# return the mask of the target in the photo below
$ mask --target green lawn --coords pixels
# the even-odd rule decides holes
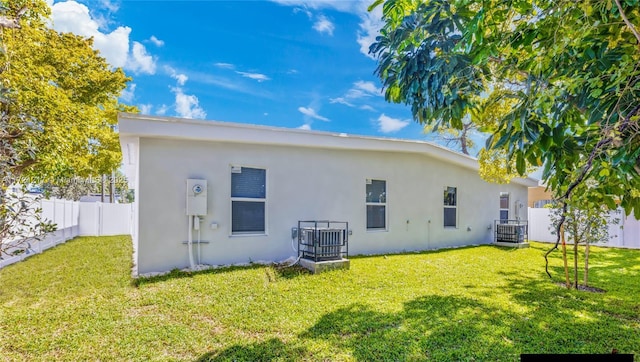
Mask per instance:
[[[530,249],[515,250],[486,246],[411,254],[352,258],[350,270],[310,275],[298,269],[279,269],[269,266],[223,269],[191,275],[175,272],[168,276],[135,282],[130,278],[131,250],[129,237],[79,238],[0,271],[0,360],[250,360],[301,360],[328,361],[349,360],[518,361],[520,353],[609,353],[614,347],[622,353],[640,354],[640,250],[594,249],[591,255],[591,285],[608,290],[601,294],[562,289],[544,274],[543,254],[550,245],[534,243]],[[559,252],[554,252],[551,265],[556,281],[562,280]]]

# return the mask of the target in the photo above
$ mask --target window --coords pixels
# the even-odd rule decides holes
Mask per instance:
[[[262,169],[232,166],[231,173],[231,218],[232,234],[248,234],[265,233],[266,178],[266,170]]]
[[[509,218],[509,193],[501,192],[500,195],[500,221],[502,222],[506,222]]]
[[[457,187],[446,187],[444,191],[444,227],[457,227]]]
[[[386,230],[386,181],[382,180],[369,180],[368,178],[366,185],[366,190],[367,230]]]

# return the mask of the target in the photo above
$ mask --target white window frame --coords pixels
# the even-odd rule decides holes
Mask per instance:
[[[506,192],[500,192],[499,198],[500,202],[499,209],[499,219],[501,223],[504,220],[509,220],[510,208],[511,200],[510,193]],[[501,204],[502,202],[502,197],[505,196],[506,194],[507,200],[507,207],[503,208]],[[503,211],[507,211],[507,218],[503,220],[502,215],[501,215]]]
[[[229,188],[229,194],[230,198],[229,207],[229,236],[237,237],[238,236],[264,236],[268,235],[268,206],[267,202],[269,182],[268,181],[268,169],[264,167],[243,165],[230,165],[229,180],[230,181]],[[265,198],[237,197],[233,197],[232,192],[233,186],[232,175],[236,169],[243,169],[241,168],[259,169],[265,171]],[[233,231],[233,202],[264,202],[264,231]]]
[[[375,179],[371,178],[372,179],[366,179],[365,188],[365,225],[367,232],[373,232],[388,231],[388,205],[387,201],[388,197],[387,180],[376,178]],[[383,228],[369,228],[367,224],[368,216],[368,206],[383,206],[385,215],[384,216],[384,222],[385,224]],[[384,201],[375,202],[371,202],[367,201],[366,189],[366,185],[371,184],[373,181],[380,181],[384,182],[385,189],[384,194]]]
[[[443,224],[442,224],[445,229],[457,229],[459,224],[459,215],[458,210],[459,202],[458,187],[450,186],[445,186],[443,191],[448,192],[448,188],[453,188],[455,191],[455,205],[446,205],[444,199],[443,197]],[[446,218],[444,216],[444,210],[446,209],[454,209],[455,211],[455,225],[451,226],[452,225],[445,225]]]

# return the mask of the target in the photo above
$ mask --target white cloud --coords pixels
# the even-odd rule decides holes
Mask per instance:
[[[270,114],[268,112],[264,112],[263,114],[264,116],[268,116]]]
[[[373,82],[369,81],[358,81],[353,83],[353,87],[347,91],[344,97],[350,99],[356,99],[365,97],[376,96],[382,96],[382,92],[380,88],[377,88]]]
[[[270,80],[271,79],[267,76],[263,74],[257,73],[244,72],[240,71],[236,71],[236,73],[241,75],[244,77],[256,80],[256,81],[261,82],[266,80]]]
[[[363,105],[359,107],[360,109],[375,112],[375,110],[372,106],[368,105]]]
[[[189,70],[190,78],[195,79],[200,83],[224,88],[229,90],[256,97],[275,100],[277,98],[271,93],[263,89],[256,90],[251,87],[248,87],[235,79],[228,78],[197,70]]]
[[[346,100],[344,97],[338,97],[336,98],[330,98],[329,101],[332,104],[338,103],[341,104],[351,107],[354,107],[354,105]]]
[[[111,12],[115,12],[119,10],[119,3],[115,1],[105,0],[101,0],[100,2],[102,6]]]
[[[381,20],[382,12],[382,6],[378,6],[371,13],[367,9],[372,1],[368,0],[271,0],[282,5],[295,7],[294,11],[304,11],[311,19],[312,15],[310,10],[318,10],[329,9],[356,15],[360,18],[359,30],[357,34],[356,40],[360,47],[361,53],[368,57],[375,58],[368,53],[370,46],[378,35],[383,24]]]
[[[126,102],[132,102],[135,96],[136,83],[130,83],[128,87],[121,92],[120,98]]]
[[[313,16],[312,12],[310,11],[305,7],[295,7],[293,10],[294,13],[302,12],[306,14],[309,19],[311,19]],[[276,0],[276,2],[283,3],[281,2]],[[287,4],[282,4],[284,5],[289,5]]]
[[[384,114],[381,114],[378,119],[378,126],[379,126],[378,130],[383,133],[389,133],[396,132],[409,125],[410,121],[408,120],[402,120],[389,117]]]
[[[171,89],[175,96],[175,110],[178,116],[184,118],[191,118],[204,119],[206,116],[206,112],[199,106],[199,102],[198,98],[194,95],[189,95],[184,93],[181,87],[176,87]]]
[[[152,35],[149,40],[151,42],[152,42],[155,46],[160,47],[164,46],[164,41],[161,40],[156,37],[157,36]]]
[[[313,29],[320,33],[326,33],[331,36],[333,35],[333,32],[335,28],[334,24],[325,16],[323,15],[319,15],[316,20],[316,21],[313,26]]]
[[[353,87],[349,89],[343,97],[332,99],[332,103],[340,103],[348,105],[340,100],[348,102],[347,99],[357,99],[366,97],[377,96],[382,96],[382,91],[380,88],[376,87],[374,83],[370,81],[357,81],[353,83]]]
[[[293,6],[297,7],[297,11],[308,11],[308,9],[320,10],[321,9],[332,9],[344,12],[349,12],[353,13],[359,7],[359,3],[363,3],[365,10],[370,2],[366,1],[356,1],[334,0],[272,0],[272,1],[285,6]]]
[[[381,89],[376,87],[374,83],[370,81],[358,81],[354,83],[354,87],[372,95],[381,95]]]
[[[177,74],[175,77],[176,80],[178,85],[184,85],[188,79],[188,77],[186,75],[182,74]]]
[[[318,114],[315,110],[310,107],[300,107],[299,106],[298,111],[302,113],[306,116],[311,118],[327,122],[331,121],[329,119]]]
[[[131,54],[127,62],[127,68],[131,70],[136,73],[155,74],[156,66],[156,59],[152,56],[147,53],[144,45],[138,42],[134,41]]]
[[[131,27],[121,26],[110,32],[101,32],[100,27],[102,22],[91,15],[88,7],[73,0],[54,3],[48,2],[51,8],[52,28],[60,32],[69,32],[79,35],[93,38],[93,46],[107,61],[112,67],[122,67],[128,70],[153,74],[155,70],[155,59],[147,53],[145,48],[139,42],[134,42],[130,50],[130,39]],[[117,10],[117,3],[104,0],[101,5],[111,11]]]
[[[173,68],[169,66],[165,66],[164,68],[167,73],[174,79],[176,80],[178,85],[183,86],[186,82],[188,80],[188,76],[184,75],[186,74],[179,73]]]
[[[57,2],[51,6],[51,17],[54,29],[61,32],[71,32],[75,34],[87,37],[93,37],[94,41],[94,48],[100,51],[100,54],[114,67],[124,67],[127,62],[129,49],[129,36],[131,28],[121,26],[109,33],[102,33],[99,29],[99,23],[91,17],[89,10],[86,6],[75,1]]]
[[[137,106],[139,109],[141,114],[147,115],[151,114],[151,111],[153,107],[151,104],[141,104]]]
[[[373,55],[369,54],[369,48],[375,41],[383,25],[383,21],[381,20],[382,12],[382,6],[378,6],[371,12],[358,13],[361,19],[361,23],[359,24],[360,30],[357,36],[357,41],[360,46],[360,52],[369,58],[376,59]]]
[[[206,116],[206,112],[199,105],[199,100],[197,96],[184,93],[183,86],[189,78],[184,74],[178,73],[175,69],[169,66],[165,66],[164,69],[172,78],[176,80],[177,86],[170,88],[175,95],[175,102],[174,106],[177,116],[184,118],[191,118],[204,119]],[[156,113],[160,115],[164,115],[167,112],[168,108],[164,103]]]
[[[304,124],[298,127],[296,128],[303,130],[311,130],[311,125],[309,124]]]
[[[235,66],[232,64],[228,63],[224,63],[218,62],[220,63],[214,63],[215,66],[220,68],[227,69],[235,69]]]
[[[167,105],[163,104],[162,104],[158,110],[156,112],[157,115],[165,115],[167,112],[169,108]]]

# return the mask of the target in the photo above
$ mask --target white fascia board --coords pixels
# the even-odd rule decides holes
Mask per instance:
[[[469,169],[478,170],[478,163],[475,158],[452,151],[444,147],[426,141],[371,137],[336,133],[243,124],[227,122],[211,121],[141,115],[128,113],[118,113],[120,137],[127,136],[134,136],[144,138],[158,138],[242,143],[336,149],[374,151],[412,153],[421,154],[446,161]],[[529,179],[514,179],[512,182],[526,186],[537,185],[537,180]]]

